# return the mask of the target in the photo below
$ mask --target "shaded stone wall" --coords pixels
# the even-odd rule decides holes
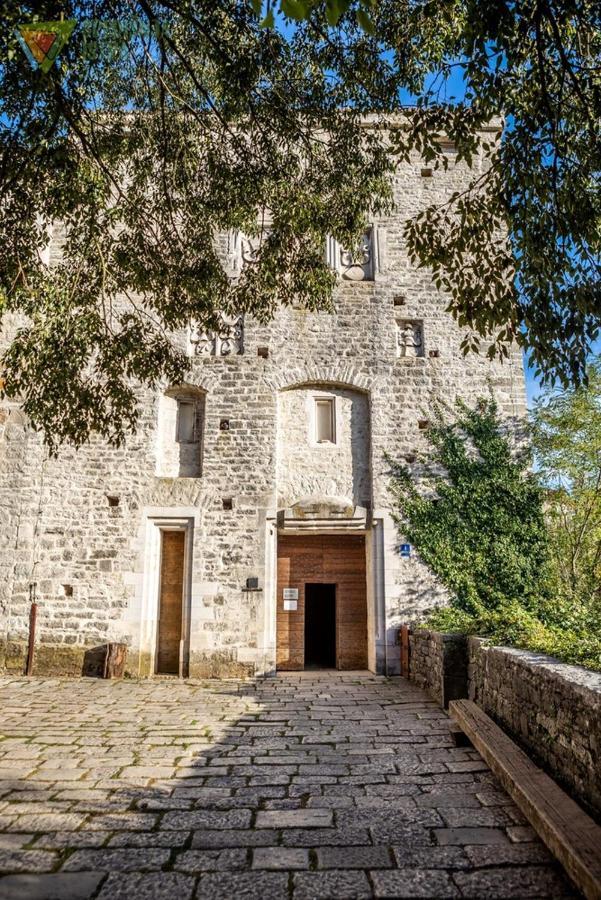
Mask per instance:
[[[446,708],[451,700],[465,697],[467,692],[467,674],[466,639],[463,635],[447,634],[421,629],[416,629],[410,633],[410,679],[427,691],[440,705]]]

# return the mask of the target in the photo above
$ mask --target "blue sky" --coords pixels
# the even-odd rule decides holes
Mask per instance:
[[[526,380],[526,387],[528,402],[528,406],[531,407],[534,400],[540,395],[543,390],[540,383],[535,377],[533,367],[529,366],[526,354],[524,354],[524,364]],[[597,356],[601,355],[601,338],[594,343],[592,348],[591,357]]]
[[[540,383],[535,377],[533,368],[528,365],[526,354],[524,354],[524,364],[526,380],[526,389],[528,401],[528,407],[531,408],[534,401],[540,394],[542,390]]]
[[[528,406],[531,407],[534,401],[544,390],[539,381],[535,376],[534,371],[534,367],[529,365],[527,355],[524,353],[524,365],[526,380],[526,387],[528,402]],[[591,354],[591,358],[597,357],[601,356],[601,337],[592,345]]]

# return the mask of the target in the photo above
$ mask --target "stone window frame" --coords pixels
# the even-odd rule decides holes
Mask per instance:
[[[310,446],[324,448],[336,448],[338,445],[337,441],[338,429],[338,415],[339,413],[336,395],[325,390],[319,390],[317,391],[310,391],[308,395],[309,403],[308,419],[309,423],[309,442]],[[317,404],[320,402],[326,401],[331,404],[332,428],[332,434],[333,440],[318,440]]]
[[[157,442],[155,476],[159,478],[192,479],[202,478],[204,467],[204,448],[206,424],[206,413],[207,391],[195,385],[185,384],[168,388],[164,390],[159,401],[158,412],[159,419],[158,426],[160,436]],[[161,422],[160,418],[166,411],[164,405],[167,400],[176,403],[175,421],[172,425],[171,438],[168,440],[178,447],[198,445],[198,468],[196,474],[170,474],[165,471],[161,456],[163,441],[168,438],[168,434]],[[188,403],[194,406],[195,410],[194,425],[194,440],[179,440],[179,409],[181,403]]]

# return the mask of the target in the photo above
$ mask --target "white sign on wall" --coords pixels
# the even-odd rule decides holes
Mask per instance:
[[[285,611],[297,611],[297,600],[284,600],[283,607]]]
[[[283,600],[298,600],[299,592],[297,588],[283,588]]]

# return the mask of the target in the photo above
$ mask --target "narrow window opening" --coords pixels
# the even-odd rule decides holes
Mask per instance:
[[[182,400],[178,400],[177,407],[177,416],[176,439],[178,443],[192,443],[196,442],[196,404],[192,401]]]
[[[335,443],[335,408],[333,399],[320,399],[315,399],[315,411],[316,441],[319,443]]]
[[[202,446],[205,412],[205,395],[191,386],[188,391],[185,387],[178,389],[171,389],[161,397],[158,410],[157,475],[164,478],[199,478],[202,473]]]

